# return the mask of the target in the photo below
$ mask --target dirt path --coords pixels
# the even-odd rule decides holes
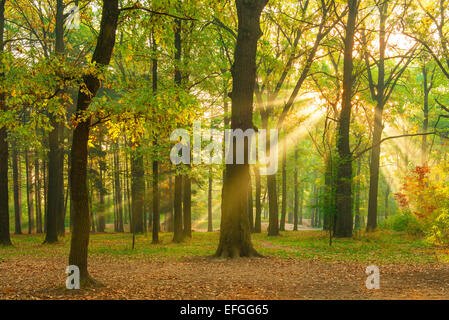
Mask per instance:
[[[449,265],[380,265],[380,273],[381,289],[368,291],[365,287],[365,265],[345,262],[324,262],[316,260],[302,261],[290,259],[269,258],[239,259],[234,261],[205,258],[193,258],[180,261],[122,261],[94,258],[90,259],[90,273],[98,280],[105,284],[105,287],[89,290],[72,291],[64,290],[66,259],[58,258],[36,258],[24,257],[19,260],[0,261],[0,299],[69,299],[73,298],[88,299],[449,299]]]

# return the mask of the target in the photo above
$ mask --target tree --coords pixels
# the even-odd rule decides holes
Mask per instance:
[[[262,34],[260,28],[260,16],[268,0],[254,0],[248,1],[236,0],[236,4],[238,20],[238,30],[234,56],[234,63],[232,68],[233,84],[232,91],[230,95],[232,100],[231,115],[231,130],[240,129],[244,131],[253,128],[252,118],[253,98],[256,75],[256,62],[257,42]],[[222,214],[220,232],[220,241],[215,255],[219,257],[232,257],[255,256],[259,255],[251,243],[247,201],[247,193],[239,190],[248,190],[249,178],[249,156],[246,151],[244,164],[226,164],[222,193]],[[248,147],[248,141],[244,144]],[[233,151],[234,157],[237,152]]]
[[[9,223],[9,208],[8,185],[8,152],[7,129],[4,124],[0,129],[0,245],[12,245],[10,238]],[[4,57],[4,41],[5,19],[5,6],[6,0],[0,0],[0,56]],[[0,92],[0,112],[6,112],[5,93],[3,88]],[[4,70],[3,59],[0,59],[0,79],[1,87],[4,88],[5,68]]]
[[[358,0],[348,0],[348,7],[349,7],[347,20],[345,28],[346,30],[345,40],[344,59],[343,84],[342,105],[339,117],[339,124],[337,138],[337,149],[338,155],[336,189],[336,210],[337,220],[335,234],[336,237],[351,237],[353,228],[352,205],[352,156],[350,148],[350,131],[353,84],[353,53],[357,14],[359,5]]]
[[[87,171],[88,143],[91,120],[91,116],[86,116],[86,111],[100,87],[100,73],[88,73],[83,76],[83,81],[79,89],[76,113],[76,125],[74,129],[71,150],[72,164],[70,172],[71,184],[71,198],[73,202],[74,219],[69,258],[69,265],[77,265],[80,271],[80,280],[85,284],[91,284],[95,282],[89,275],[87,267],[87,257],[90,225],[89,220],[89,212],[87,183],[86,179]],[[92,59],[92,63],[101,68],[108,65],[110,61],[115,41],[116,32],[120,11],[118,7],[118,0],[104,0],[102,6],[102,14],[100,28],[94,53]]]
[[[373,50],[365,50],[363,55],[366,66],[367,74],[371,97],[376,103],[374,113],[371,156],[370,161],[370,182],[369,195],[367,231],[375,231],[377,224],[378,191],[379,179],[379,169],[381,145],[380,142],[382,136],[383,126],[383,113],[387,103],[398,81],[413,59],[416,46],[414,46],[407,52],[388,70],[387,60],[392,58],[387,55],[388,44],[395,22],[392,12],[399,10],[395,3],[390,10],[387,1],[376,3],[376,7],[379,12],[379,32],[378,36],[379,44],[379,50],[378,57],[374,54]],[[365,48],[369,47],[364,30],[362,30],[362,41]],[[376,81],[371,68],[372,63],[377,66],[377,81]],[[405,7],[402,11],[406,11],[409,8]],[[388,20],[394,20],[388,25]],[[373,57],[373,63],[369,60]]]

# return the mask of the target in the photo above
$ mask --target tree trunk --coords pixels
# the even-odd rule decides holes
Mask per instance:
[[[57,234],[57,230],[59,195],[59,189],[58,185],[59,179],[59,159],[58,136],[58,130],[59,126],[53,117],[51,123],[53,127],[49,134],[48,171],[48,187],[47,204],[46,227],[46,237],[44,243],[54,243],[58,241]]]
[[[286,146],[287,148],[286,139],[286,135],[284,135],[284,138],[282,144],[282,199],[281,197],[282,205],[282,206],[280,228],[281,231],[285,231],[285,225],[287,206],[287,182],[286,161]]]
[[[59,134],[60,132],[58,150],[59,154],[58,157],[59,165],[59,169],[57,177],[58,179],[58,204],[57,229],[57,233],[59,237],[65,237],[65,221],[64,198],[64,151],[63,147],[64,135],[64,127],[62,124],[58,124],[59,126]]]
[[[429,82],[427,68],[425,65],[422,67],[423,81],[423,90],[424,94],[423,109],[423,114],[424,118],[423,125],[423,129],[422,127],[423,132],[427,132],[429,125],[429,95],[433,85],[434,71]],[[427,151],[428,153],[428,148],[427,135],[422,136],[421,154],[422,152],[422,164],[424,165],[428,158]]]
[[[144,232],[143,220],[144,200],[145,187],[143,157],[138,147],[136,153],[131,156],[131,173],[132,177],[131,184],[132,210],[132,214],[133,234]]]
[[[13,149],[12,161],[13,171],[13,188],[14,200],[15,222],[15,234],[22,234],[21,224],[22,222],[22,213],[21,180],[21,171],[20,160],[19,155],[17,149],[17,145],[15,145]]]
[[[240,129],[244,131],[253,127],[252,119],[253,97],[255,83],[257,42],[262,33],[260,29],[260,15],[268,0],[236,0],[238,20],[238,30],[234,58],[234,63],[232,68],[233,86],[231,97],[232,101],[231,126],[233,130]],[[248,213],[247,194],[240,190],[248,190],[249,176],[248,152],[245,148],[244,164],[226,164],[222,193],[222,212],[220,232],[220,240],[216,254],[219,257],[230,257],[255,256],[259,255],[253,247],[251,241]],[[244,147],[248,147],[247,140]]]
[[[71,179],[71,195],[73,203],[74,215],[74,220],[69,259],[69,265],[77,265],[80,271],[80,277],[82,284],[92,282],[87,269],[87,260],[89,237],[89,212],[87,182],[86,180],[87,174],[88,142],[91,117],[82,117],[83,113],[87,109],[100,86],[100,81],[95,74],[87,74],[83,76],[83,83],[80,87],[78,96],[76,116],[77,124],[73,132],[73,136],[71,152],[72,156]],[[115,41],[115,36],[119,14],[118,4],[118,0],[104,0],[103,3],[101,23],[96,47],[92,58],[92,62],[100,66],[104,66],[109,64]]]
[[[173,232],[174,230],[174,214],[173,195],[174,192],[173,187],[173,179],[171,173],[169,173],[169,211],[166,216],[164,220],[164,222],[168,232]]]
[[[261,180],[259,168],[255,166],[254,169],[255,180],[256,186],[256,190],[255,195],[256,199],[255,203],[256,207],[256,212],[254,229],[254,233],[261,233],[261,216],[262,212],[261,199]]]
[[[184,238],[183,225],[182,191],[183,185],[183,176],[177,173],[175,177],[174,198],[174,237],[173,241],[177,243],[182,242]],[[181,51],[182,39],[181,41],[182,23],[180,19],[176,19],[175,24],[174,47],[175,45],[175,59],[176,61],[175,68],[174,82],[178,89],[181,85],[181,72],[179,66],[181,59]]]
[[[153,199],[153,223],[152,242],[155,244],[159,243],[160,217],[159,206],[159,165],[158,160],[153,160],[152,166],[153,168],[152,191]],[[154,32],[152,35],[153,48],[153,52],[154,56],[152,60],[152,78],[153,94],[156,94],[157,90],[158,82],[158,66],[157,51],[156,42],[154,38]],[[157,156],[157,150],[158,146],[157,142],[157,138],[155,138],[154,143],[155,151]]]
[[[276,177],[276,173],[271,175],[267,175],[267,182],[268,204],[269,219],[268,230],[268,236],[279,236],[279,222],[278,203],[277,188]],[[270,132],[268,129],[268,116],[267,112],[261,111],[262,128],[266,130],[266,148],[267,156],[269,156],[270,148]]]
[[[303,223],[303,210],[304,194],[304,187],[302,187],[301,190],[300,198],[299,203],[299,225],[302,225]]]
[[[361,225],[360,212],[360,202],[361,186],[360,182],[361,164],[361,158],[359,158],[357,164],[357,175],[358,177],[355,188],[356,193],[355,204],[355,230],[360,229]]]
[[[385,211],[384,218],[387,219],[389,215],[388,213],[389,207],[389,201],[390,191],[391,193],[390,187],[387,182],[385,197]]]
[[[182,208],[182,185],[183,183],[181,174],[175,176],[174,199],[174,236],[173,240],[175,243],[179,243],[183,241],[183,231]]]
[[[12,245],[10,237],[9,207],[8,178],[8,158],[9,156],[8,151],[7,130],[5,126],[1,126],[0,129],[0,245],[4,245],[7,246]],[[5,10],[5,4],[6,0],[0,0],[0,55],[3,55],[4,49],[4,34],[5,18],[4,14]],[[6,111],[5,94],[2,90],[0,93],[0,109],[2,112]],[[3,85],[5,75],[3,69],[4,71],[3,61],[0,59],[0,81]]]
[[[117,205],[117,228],[118,232],[124,232],[123,219],[123,214],[122,193],[120,179],[120,171],[119,152],[118,143],[117,146],[117,150],[114,154],[114,171],[115,193],[115,197]]]
[[[325,188],[324,203],[323,230],[330,230],[331,222],[335,217],[335,209],[334,202],[335,198],[334,193],[334,182],[333,167],[332,156],[329,151],[326,156],[325,163],[326,168],[325,173]]]
[[[37,154],[36,152],[35,167],[34,165],[35,171],[35,201],[36,223],[36,231],[38,234],[42,233],[43,229],[42,228],[42,222],[41,191],[41,187],[40,168],[39,159],[37,158]]]
[[[209,174],[208,193],[208,232],[212,232],[213,230],[212,211],[212,190],[213,182],[212,175],[212,171],[213,170],[209,169]]]
[[[26,172],[27,189],[26,187],[27,194],[27,198],[28,220],[28,232],[30,235],[33,231],[34,227],[34,200],[33,185],[31,176],[32,172],[31,173],[32,169],[30,163],[30,154],[28,150],[26,148],[25,152]]]
[[[294,201],[293,220],[293,230],[296,231],[298,230],[298,171],[297,167],[298,159],[298,152],[295,148],[295,158],[294,177]]]
[[[48,135],[49,150],[48,155],[49,162],[48,165],[48,185],[46,229],[46,237],[43,243],[54,243],[58,241],[58,227],[61,223],[60,198],[63,187],[60,183],[61,181],[60,177],[63,169],[60,164],[60,156],[59,137],[60,125],[56,118],[56,114],[50,114],[50,120],[52,128]],[[55,35],[55,52],[60,59],[64,53],[63,31],[64,25],[64,16],[63,18],[64,5],[62,0],[57,0],[56,12]]]
[[[248,214],[250,229],[251,233],[255,232],[254,231],[254,224],[253,205],[253,195],[252,197],[253,191],[251,177],[250,175],[249,179],[248,188]],[[250,169],[249,172],[251,171]]]
[[[159,243],[159,234],[160,224],[159,201],[159,193],[158,182],[159,180],[158,161],[153,161],[153,178],[152,182],[153,202],[153,227],[152,242],[155,244]]]
[[[190,177],[187,173],[183,178],[183,183],[184,181],[183,188],[184,189],[183,196],[183,210],[184,228],[183,233],[184,231],[184,237],[187,238],[191,238],[191,179]]]
[[[337,138],[337,148],[338,156],[336,190],[336,206],[337,220],[335,237],[351,237],[353,228],[352,205],[351,197],[352,195],[352,156],[350,148],[350,129],[352,102],[353,80],[353,56],[354,38],[356,26],[356,21],[358,10],[358,0],[348,0],[349,8],[345,39],[343,85],[342,106],[339,119],[339,124]]]

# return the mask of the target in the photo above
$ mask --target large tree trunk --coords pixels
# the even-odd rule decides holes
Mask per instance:
[[[159,206],[159,165],[158,160],[153,160],[152,164],[153,174],[152,184],[153,208],[153,221],[152,241],[154,244],[159,243],[160,217]],[[153,92],[155,95],[157,91],[158,81],[158,66],[157,51],[156,42],[154,38],[154,32],[152,37],[153,47],[153,52],[154,56],[152,60],[152,82]],[[157,138],[154,141],[154,145],[156,154],[157,156],[157,149],[158,147]]]
[[[368,232],[374,231],[377,227],[378,205],[379,172],[380,166],[381,136],[382,138],[383,124],[383,112],[386,101],[385,92],[385,59],[386,43],[385,24],[387,17],[388,2],[387,1],[381,4],[380,11],[379,46],[380,57],[378,63],[378,74],[377,93],[375,97],[377,103],[374,112],[373,136],[372,140],[373,146],[371,151],[370,168],[370,181],[368,207],[368,218],[366,230]]]
[[[173,241],[177,243],[182,242],[184,238],[183,226],[182,197],[183,180],[183,176],[177,173],[175,177],[174,196],[174,236]],[[175,86],[180,87],[181,85],[181,72],[178,66],[179,66],[181,59],[181,48],[182,42],[181,38],[182,24],[181,20],[176,19],[175,23],[175,27],[174,44],[176,50],[175,53],[175,58],[176,62],[174,80]]]
[[[236,0],[238,20],[238,32],[234,58],[234,64],[232,68],[233,84],[231,96],[232,101],[231,130],[240,129],[244,131],[253,127],[252,119],[253,97],[255,83],[257,42],[262,33],[260,29],[260,15],[268,0]],[[247,201],[247,193],[240,190],[247,190],[250,177],[248,159],[249,155],[246,147],[244,164],[226,164],[222,193],[222,214],[220,232],[220,240],[216,254],[219,257],[231,257],[254,256],[258,255],[251,242]],[[248,140],[244,145],[248,148]]]
[[[63,188],[60,177],[63,169],[60,164],[60,158],[59,133],[61,127],[54,114],[50,114],[50,118],[52,129],[48,134],[49,148],[48,157],[49,161],[48,168],[49,168],[48,175],[48,187],[46,229],[46,237],[44,243],[54,243],[58,241],[58,227],[61,223],[60,199]],[[55,52],[58,57],[62,58],[64,51],[64,42],[63,37],[64,19],[63,15],[64,5],[62,0],[57,0],[56,10],[55,33]]]
[[[5,126],[0,127],[0,245],[11,245],[10,235],[9,210],[8,178],[8,153],[7,130]],[[4,51],[4,33],[5,19],[4,15],[5,9],[5,4],[6,0],[0,0],[0,55],[2,55]],[[2,90],[0,93],[0,111],[6,111],[5,94]],[[2,60],[0,59],[0,81],[3,85],[5,75]]]
[[[74,216],[73,235],[72,233],[69,261],[69,265],[77,265],[80,271],[80,277],[83,284],[91,281],[87,268],[87,260],[89,237],[89,212],[87,182],[87,169],[88,147],[89,132],[91,120],[90,117],[83,117],[83,113],[88,107],[100,87],[100,81],[96,75],[92,74],[87,74],[83,76],[83,83],[80,87],[78,96],[76,116],[77,124],[73,132],[73,136],[71,152],[72,156],[71,179],[71,193],[73,204]],[[118,4],[118,0],[103,0],[102,15],[99,34],[96,47],[92,58],[92,62],[100,66],[108,65],[110,61],[115,41],[115,36],[119,14]]]
[[[337,138],[337,150],[339,158],[337,162],[336,201],[336,208],[337,220],[335,237],[351,237],[353,228],[352,205],[351,197],[352,195],[352,156],[350,148],[350,129],[352,102],[353,80],[353,52],[357,13],[358,13],[358,0],[348,0],[349,9],[346,29],[344,59],[343,92],[342,101],[342,106],[340,114]]]

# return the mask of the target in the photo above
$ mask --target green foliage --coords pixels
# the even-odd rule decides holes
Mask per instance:
[[[427,232],[427,236],[428,234],[427,240],[433,243],[442,245],[447,246],[449,245],[449,211],[446,207],[437,217],[431,224]]]
[[[424,234],[423,229],[423,225],[416,216],[408,212],[404,212],[406,213],[402,213],[392,216],[388,217],[387,219],[382,221],[378,226],[382,229],[392,230],[398,232],[405,232],[413,236],[423,236]]]

